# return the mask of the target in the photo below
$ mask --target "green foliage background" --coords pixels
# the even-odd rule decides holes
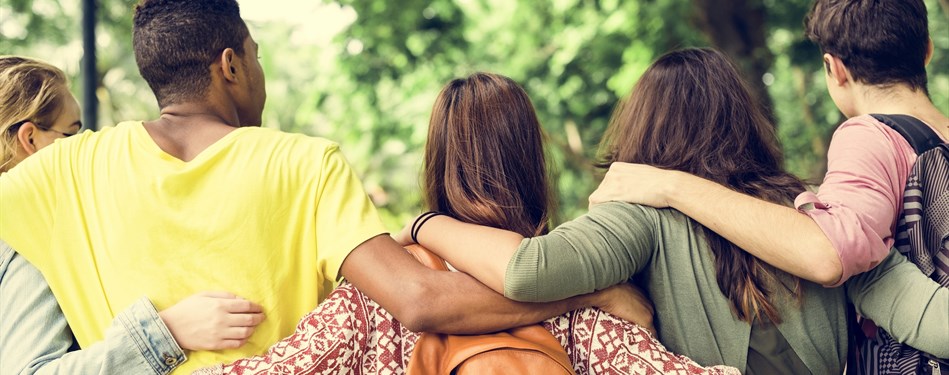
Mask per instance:
[[[802,21],[811,0],[397,0],[344,0],[320,2],[316,8],[354,16],[354,20],[327,43],[307,43],[319,18],[298,23],[274,21],[251,22],[252,34],[262,47],[260,53],[267,80],[268,99],[263,126],[327,137],[341,143],[345,152],[392,230],[422,209],[419,193],[419,174],[430,108],[438,91],[450,79],[477,71],[490,71],[510,76],[525,87],[547,132],[559,205],[557,222],[577,216],[585,210],[587,197],[601,177],[592,166],[599,140],[615,103],[625,95],[652,60],[670,49],[691,46],[715,46],[729,53],[759,90],[762,102],[771,106],[787,157],[787,167],[802,177],[816,181],[822,176],[827,140],[842,117],[826,94],[819,50],[803,38]],[[123,120],[152,118],[158,114],[154,99],[137,72],[131,50],[131,17],[134,0],[99,0],[98,30],[100,126],[109,126]],[[81,55],[79,0],[0,0],[0,54],[20,54],[44,59],[64,68],[77,82]],[[949,0],[926,0],[936,55],[929,67],[931,98],[945,114],[949,111]],[[287,7],[288,14],[305,11]]]

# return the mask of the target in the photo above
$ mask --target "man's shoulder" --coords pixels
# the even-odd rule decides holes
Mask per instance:
[[[86,129],[73,136],[56,140],[56,143],[74,145],[74,151],[93,151],[97,149],[88,145],[95,144],[100,145],[118,141],[121,138],[128,137],[136,125],[141,126],[142,121],[128,121],[119,123],[113,126],[108,126],[95,130]]]
[[[871,115],[866,114],[849,118],[838,126],[834,133],[833,138],[840,140],[845,140],[852,144],[875,144],[878,146],[887,146],[892,147],[894,143],[906,143],[902,136],[893,128],[880,121]]]
[[[260,144],[278,146],[288,150],[298,150],[311,152],[316,151],[322,151],[327,152],[338,149],[339,145],[335,142],[325,138],[298,133],[293,133],[267,128],[256,127],[252,128],[247,128],[242,131],[241,142],[254,142]]]
[[[848,118],[844,121],[838,126],[838,130],[849,127],[867,127],[873,129],[883,129],[888,128],[888,126],[869,114],[864,114]]]
[[[334,160],[334,156],[339,153],[339,144],[326,138],[311,136],[304,134],[286,132],[274,129],[262,128],[248,128],[240,130],[239,138],[232,145],[235,149],[239,149],[243,152],[250,150],[257,150],[253,152],[258,155],[269,155],[265,158],[270,160],[270,167],[287,170],[304,171],[308,174],[317,171],[322,171],[329,160]]]
[[[892,113],[894,114],[882,114],[883,118],[887,123],[878,118],[879,114],[866,114],[850,117],[839,125],[837,129],[838,132],[845,129],[848,131],[857,131],[879,133],[894,135],[900,134],[890,125],[887,122],[894,121],[892,117],[888,119],[886,118],[892,116],[898,117],[901,116],[916,119],[910,115],[906,114]]]

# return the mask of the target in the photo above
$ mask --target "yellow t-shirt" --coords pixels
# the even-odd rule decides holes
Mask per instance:
[[[337,145],[324,139],[260,128],[238,128],[186,163],[163,152],[153,141],[140,122],[129,122],[97,132],[86,132],[42,150],[0,177],[0,237],[42,271],[61,305],[72,330],[83,348],[101,339],[114,316],[143,295],[151,299],[159,311],[198,291],[225,290],[261,304],[267,316],[246,345],[237,350],[189,353],[189,361],[175,373],[187,373],[199,367],[264,353],[272,344],[293,332],[297,321],[316,306],[335,285],[339,267],[350,251],[365,241],[386,231],[359,181],[339,151]]]

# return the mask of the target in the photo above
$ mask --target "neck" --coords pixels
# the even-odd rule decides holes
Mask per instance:
[[[169,105],[162,108],[161,111],[160,119],[155,122],[173,125],[182,124],[211,124],[224,125],[237,128],[241,126],[239,117],[236,108],[206,103],[198,103],[190,102]]]
[[[144,127],[156,144],[165,152],[184,161],[190,161],[206,148],[240,126],[240,119],[235,109],[227,110],[221,110],[226,106],[215,106],[202,103],[183,103],[162,107],[160,119],[143,123]]]
[[[854,116],[873,113],[888,114],[904,114],[913,116],[927,123],[942,135],[944,139],[949,139],[949,118],[935,107],[928,96],[921,90],[913,90],[903,84],[883,89],[876,86],[864,85],[855,85],[854,90]]]

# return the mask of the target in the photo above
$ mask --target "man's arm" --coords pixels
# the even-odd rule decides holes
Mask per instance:
[[[613,201],[623,201],[642,204],[659,208],[668,207],[675,208],[761,260],[795,276],[825,285],[836,283],[841,278],[842,268],[837,251],[818,225],[809,217],[791,208],[769,202],[731,190],[717,183],[679,171],[665,170],[641,164],[613,163],[598,189],[590,197],[590,205]]]
[[[339,274],[382,306],[411,330],[445,333],[485,333],[535,323],[582,307],[597,306],[622,318],[645,325],[650,323],[651,316],[641,317],[636,313],[638,296],[620,287],[556,302],[540,304],[514,302],[493,291],[467,274],[456,272],[435,271],[423,266],[386,234],[373,205],[365,193],[360,181],[334,145],[326,150],[321,163],[317,195],[320,199],[316,214],[317,221],[316,235],[317,247],[326,259],[322,262],[323,274],[335,279]],[[354,249],[346,254],[339,254],[342,249]],[[627,303],[617,303],[626,299]]]
[[[343,263],[340,272],[345,278],[388,311],[412,331],[457,334],[476,334],[496,331],[530,324],[580,308],[594,306],[608,305],[613,297],[607,293],[594,293],[549,303],[523,303],[510,300],[497,293],[466,274],[459,272],[434,271],[421,265],[388,235],[379,235],[363,243],[353,250]]]
[[[736,192],[716,183],[681,172],[661,170],[647,165],[614,163],[600,186],[590,197],[591,204],[614,200],[644,204],[656,207],[672,207],[681,211],[756,257],[793,275],[825,285],[838,285],[851,276],[871,269],[886,256],[892,243],[892,231],[910,164],[911,150],[898,134],[867,116],[848,120],[834,134],[828,153],[828,170],[817,196],[807,193],[800,195],[794,206],[800,207],[802,203],[815,203],[815,209],[803,213],[794,209]]]

